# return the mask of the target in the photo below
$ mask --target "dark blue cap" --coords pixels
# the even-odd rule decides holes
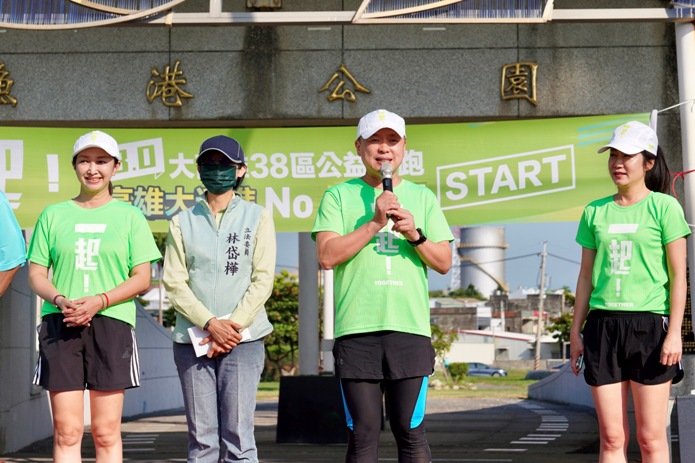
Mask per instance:
[[[244,154],[240,144],[235,140],[229,137],[220,135],[208,139],[203,142],[200,148],[200,151],[196,159],[198,163],[201,157],[201,156],[207,152],[214,151],[218,151],[222,153],[226,156],[233,162],[241,164],[244,164]]]

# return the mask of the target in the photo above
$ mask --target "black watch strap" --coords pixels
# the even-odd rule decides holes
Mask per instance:
[[[416,230],[417,230],[419,234],[419,238],[417,240],[413,241],[407,240],[408,243],[414,247],[418,246],[426,241],[427,239],[423,232],[422,232],[421,228],[417,228]]]

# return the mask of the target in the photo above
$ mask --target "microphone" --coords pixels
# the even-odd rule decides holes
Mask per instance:
[[[382,179],[383,191],[389,191],[393,192],[392,182],[393,168],[389,162],[383,162],[380,167],[380,172]]]

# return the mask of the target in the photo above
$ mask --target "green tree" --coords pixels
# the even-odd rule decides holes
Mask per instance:
[[[170,307],[162,312],[162,325],[166,328],[174,327],[176,323],[176,310],[172,307]]]
[[[431,325],[431,333],[432,345],[435,351],[436,358],[438,359],[445,377],[449,382],[450,378],[445,363],[446,354],[450,351],[452,345],[458,338],[458,333],[455,331],[444,332],[438,325]]]
[[[266,363],[263,375],[264,380],[278,380],[283,368],[293,369],[296,363],[298,352],[298,332],[299,324],[298,301],[298,278],[284,269],[280,274],[275,276],[273,291],[265,306],[269,320],[273,327],[273,332],[265,339]]]
[[[472,283],[466,288],[462,288],[448,292],[448,296],[453,298],[457,297],[474,298],[480,300],[487,300],[487,298],[482,295],[475,287]]]
[[[153,237],[158,248],[163,257],[164,256],[166,247],[166,241],[168,234],[169,233],[163,232],[153,232]]]
[[[573,316],[570,312],[563,312],[558,317],[554,317],[549,320],[553,323],[548,328],[549,331],[553,332],[553,338],[558,340],[561,346],[562,355],[562,359],[565,360],[565,351],[564,347],[565,343],[569,341],[570,337],[570,332]]]
[[[453,379],[454,384],[458,384],[467,374],[468,370],[468,364],[461,362],[455,362],[449,364],[447,368]]]
[[[565,304],[568,306],[573,308],[575,303],[575,295],[573,294],[568,286],[563,286],[563,292],[565,299]]]

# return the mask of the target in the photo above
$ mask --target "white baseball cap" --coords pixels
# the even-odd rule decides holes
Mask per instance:
[[[610,142],[598,150],[599,154],[611,148],[616,149],[626,154],[636,154],[645,151],[657,156],[658,139],[657,135],[653,129],[643,123],[636,121],[631,121],[616,128]]]
[[[74,157],[85,149],[95,147],[104,150],[106,153],[115,158],[120,162],[122,158],[118,145],[115,139],[106,133],[99,131],[92,131],[80,137],[75,143],[72,157]]]
[[[403,118],[394,113],[383,109],[379,109],[371,112],[362,117],[358,123],[357,134],[357,138],[368,138],[378,131],[384,128],[389,128],[395,131],[401,138],[405,137],[405,122]]]

